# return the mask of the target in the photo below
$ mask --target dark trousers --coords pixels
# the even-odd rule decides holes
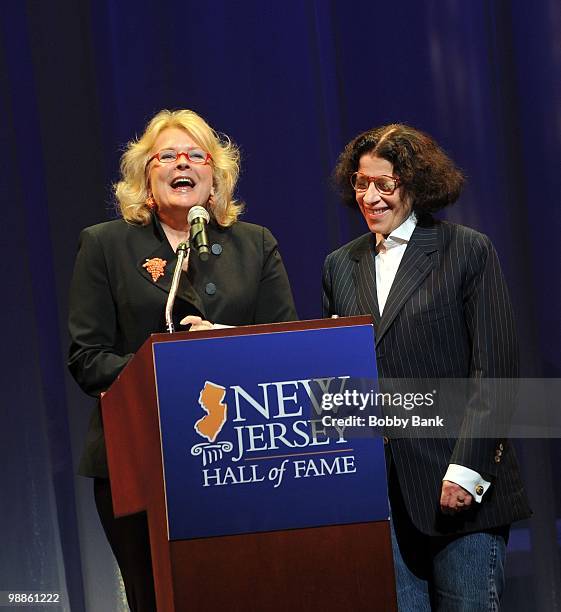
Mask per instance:
[[[123,579],[129,606],[132,612],[156,612],[156,608],[154,587],[147,520],[145,512],[119,518],[114,518],[110,483],[108,479],[96,478],[94,482],[94,494],[97,510],[104,530],[120,569]]]

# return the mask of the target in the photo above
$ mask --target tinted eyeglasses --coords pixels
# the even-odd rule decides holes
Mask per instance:
[[[400,183],[400,178],[387,175],[383,175],[374,177],[368,176],[359,172],[355,172],[350,177],[350,181],[352,186],[355,191],[360,192],[366,191],[371,183],[373,183],[380,194],[387,195],[392,195],[395,191]]]

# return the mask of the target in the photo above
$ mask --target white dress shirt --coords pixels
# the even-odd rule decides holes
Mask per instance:
[[[412,213],[405,221],[385,238],[381,235],[376,234],[376,255],[375,260],[377,295],[380,315],[382,315],[388,296],[407,246],[415,229],[417,223],[416,214]],[[456,483],[468,491],[478,503],[482,501],[483,496],[488,489],[491,483],[483,479],[480,474],[469,468],[456,464],[450,464],[443,479]],[[484,490],[479,494],[475,493],[480,485]]]

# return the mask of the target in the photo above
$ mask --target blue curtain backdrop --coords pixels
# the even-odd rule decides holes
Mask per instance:
[[[360,131],[387,122],[406,121],[433,134],[470,177],[465,195],[445,216],[489,234],[499,251],[515,304],[523,351],[523,372],[529,376],[561,377],[561,203],[561,5],[558,0],[411,0],[392,3],[367,0],[203,1],[25,0],[4,4],[0,21],[0,66],[2,242],[3,328],[1,363],[0,457],[2,468],[0,499],[0,589],[53,590],[64,592],[71,611],[120,609],[122,595],[112,559],[93,508],[89,481],[74,477],[91,403],[69,378],[65,368],[67,293],[80,228],[112,217],[111,191],[122,147],[161,108],[193,108],[241,146],[244,166],[237,195],[248,204],[245,219],[270,227],[279,240],[302,319],[320,317],[321,266],[327,253],[366,230],[357,212],[344,209],[329,186],[329,176],[343,144]],[[561,584],[557,527],[561,522],[559,441],[528,441],[521,444],[521,458],[536,517],[515,527],[510,545],[505,610],[561,610]]]

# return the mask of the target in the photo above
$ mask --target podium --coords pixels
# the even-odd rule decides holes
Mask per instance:
[[[158,611],[275,611],[396,610],[396,604],[383,443],[380,437],[349,437],[344,427],[323,420],[326,415],[337,414],[324,409],[324,400],[342,392],[350,381],[375,379],[374,333],[370,316],[240,327],[202,332],[151,335],[102,399],[102,412],[115,514],[121,516],[143,511],[147,514]]]

